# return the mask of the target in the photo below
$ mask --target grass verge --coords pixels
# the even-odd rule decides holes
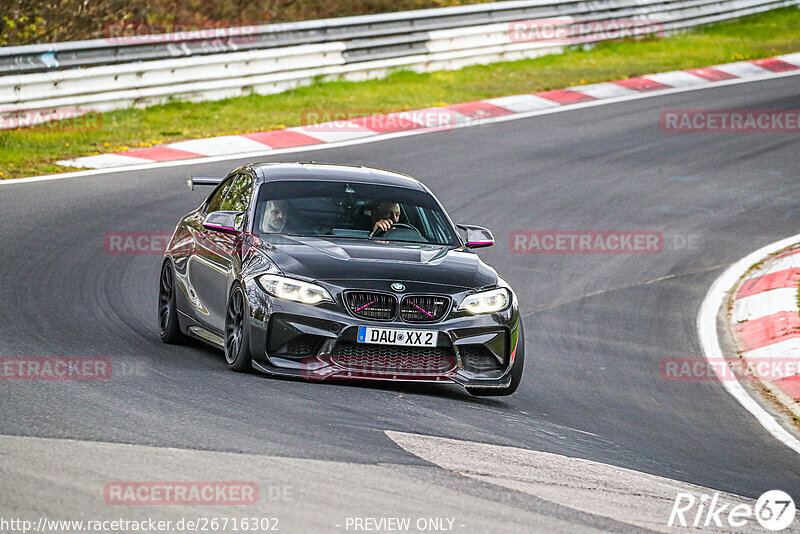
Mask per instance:
[[[604,42],[589,50],[573,50],[536,59],[469,67],[459,70],[419,74],[401,70],[380,81],[320,83],[279,94],[266,96],[254,95],[213,102],[196,103],[178,102],[141,109],[127,109],[102,114],[84,124],[69,121],[28,128],[0,131],[0,179],[69,171],[73,169],[56,165],[55,161],[93,154],[114,152],[181,140],[267,130],[300,125],[309,110],[352,109],[371,114],[414,109],[619,79],[664,71],[702,67],[720,63],[759,58],[800,51],[800,8],[786,8],[729,22],[712,25],[659,40]]]

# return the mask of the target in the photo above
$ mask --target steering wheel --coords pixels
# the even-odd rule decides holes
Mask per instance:
[[[394,223],[389,229],[385,231],[380,229],[376,230],[372,237],[376,237],[379,235],[384,235],[389,231],[395,229],[408,229],[414,231],[421,236],[421,232],[412,225],[404,223]]]

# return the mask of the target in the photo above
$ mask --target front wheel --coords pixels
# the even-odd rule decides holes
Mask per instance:
[[[511,382],[508,386],[500,388],[479,388],[467,387],[466,389],[472,396],[505,396],[513,394],[517,389],[520,383],[523,372],[525,351],[524,340],[524,333],[521,320],[520,319],[519,329],[518,344],[515,356],[515,359],[511,373]]]
[[[239,372],[249,372],[252,368],[252,360],[249,347],[249,332],[247,326],[247,320],[249,313],[247,307],[247,302],[242,287],[237,283],[231,291],[226,314],[224,347],[226,360],[230,368]]]

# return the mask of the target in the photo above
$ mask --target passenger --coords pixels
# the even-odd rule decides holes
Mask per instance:
[[[262,231],[268,233],[281,233],[286,225],[289,206],[287,201],[283,200],[275,200],[266,202],[265,211],[262,220],[261,227]]]

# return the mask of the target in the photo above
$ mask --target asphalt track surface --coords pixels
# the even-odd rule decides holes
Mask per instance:
[[[525,319],[527,362],[521,388],[509,398],[477,399],[454,386],[305,383],[229,372],[221,353],[210,348],[165,346],[158,339],[156,308],[160,255],[113,256],[104,250],[104,234],[125,231],[171,231],[180,216],[202,202],[204,192],[186,190],[185,175],[225,173],[244,160],[136,171],[0,187],[0,354],[18,356],[104,356],[125,372],[111,380],[85,382],[3,381],[0,390],[0,434],[119,443],[369,464],[424,465],[423,461],[396,446],[383,432],[390,430],[517,447],[583,458],[754,498],[770,488],[793,492],[800,488],[800,456],[775,440],[714,381],[674,382],[660,377],[662,358],[702,358],[695,330],[696,313],[708,288],[726,266],[759,247],[796,232],[800,222],[800,141],[792,134],[669,134],[659,128],[659,113],[666,109],[800,109],[800,77],[790,77],[631,101],[494,124],[331,149],[276,156],[277,161],[309,160],[374,166],[409,173],[429,185],[456,221],[492,228],[498,245],[479,252],[516,289]],[[512,254],[507,239],[514,230],[660,230],[672,244],[690,236],[694,246],[649,254]]]

